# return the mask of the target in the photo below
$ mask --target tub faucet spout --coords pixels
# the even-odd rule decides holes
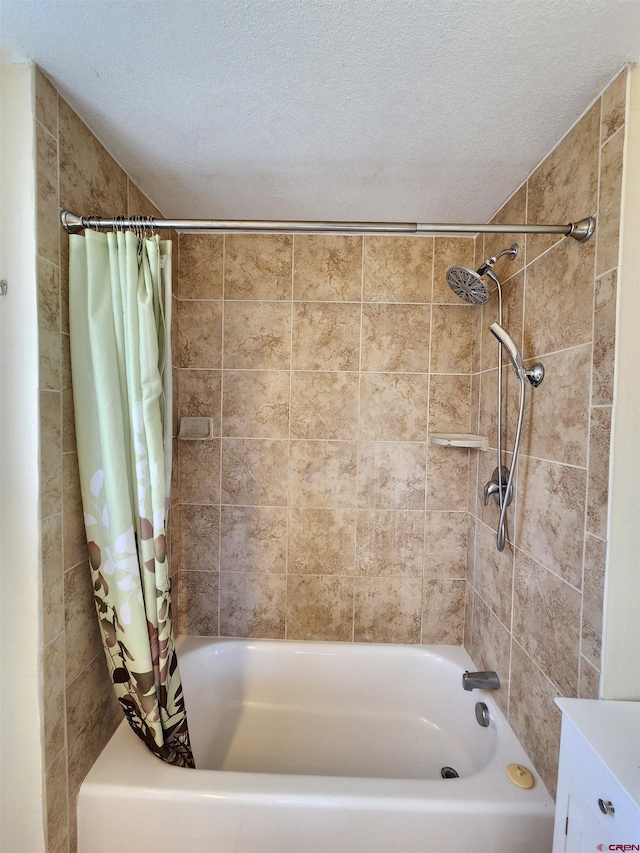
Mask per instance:
[[[469,691],[476,689],[498,689],[500,686],[499,678],[496,672],[492,671],[473,672],[465,671],[462,676],[462,685],[465,691]]]

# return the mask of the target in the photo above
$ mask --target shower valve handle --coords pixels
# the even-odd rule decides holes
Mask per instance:
[[[484,488],[484,505],[487,506],[489,501],[489,496],[493,494],[497,494],[500,488],[498,483],[492,480],[492,481],[487,482]]]
[[[513,497],[513,483],[507,492],[507,486],[509,478],[509,469],[502,465],[501,469],[495,468],[492,475],[492,479],[484,486],[484,506],[488,505],[489,498],[492,494],[497,504],[500,505],[500,489],[502,486],[502,493],[507,507],[511,504]],[[501,477],[501,484],[499,478],[499,477]]]

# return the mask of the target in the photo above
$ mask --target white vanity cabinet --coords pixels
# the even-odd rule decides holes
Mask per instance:
[[[574,699],[555,699],[563,713],[554,834],[553,853],[595,853],[599,851],[640,850],[640,703]]]

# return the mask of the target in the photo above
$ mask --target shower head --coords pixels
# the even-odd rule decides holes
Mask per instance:
[[[486,303],[490,297],[490,291],[488,286],[482,279],[479,273],[467,267],[460,265],[455,265],[450,267],[446,274],[447,283],[454,293],[472,304],[480,305]]]
[[[519,377],[526,373],[521,357],[516,344],[511,337],[498,323],[495,322],[490,325],[489,330],[501,343],[507,352]]]
[[[477,271],[462,265],[454,265],[448,269],[446,276],[447,282],[454,293],[472,304],[480,305],[485,303],[489,300],[491,293],[488,285],[483,281],[482,276],[488,274],[498,285],[499,283],[492,271],[493,266],[499,258],[506,254],[510,254],[512,260],[517,256],[519,244],[515,243],[507,249],[502,250],[495,255],[485,261]]]

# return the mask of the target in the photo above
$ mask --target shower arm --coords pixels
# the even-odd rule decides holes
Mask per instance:
[[[557,234],[571,237],[579,242],[586,242],[594,233],[596,222],[592,216],[577,221],[559,225],[503,224],[429,224],[398,222],[285,221],[215,220],[179,219],[167,220],[144,216],[117,217],[81,216],[66,210],[60,210],[60,217],[63,228],[69,233],[79,233],[86,228],[97,230],[109,230],[136,229],[141,230],[174,229],[188,231],[215,231],[241,233],[274,232],[301,233],[358,233],[409,234],[493,233]]]

